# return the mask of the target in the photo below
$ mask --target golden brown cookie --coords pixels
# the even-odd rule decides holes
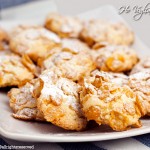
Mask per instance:
[[[12,51],[22,56],[23,54],[27,54],[30,58],[36,62],[38,58],[44,58],[48,51],[49,51],[54,47],[60,45],[60,39],[56,34],[49,31],[42,27],[38,27],[39,26],[35,27],[18,27],[15,32],[14,30],[10,39],[10,47]]]
[[[79,49],[65,48],[59,49],[61,48],[56,48],[52,50],[51,51],[50,53],[45,60],[39,63],[41,66],[42,70],[49,69],[55,67],[57,67],[62,71],[66,78],[68,78],[74,81],[78,81],[79,79],[84,77],[84,76],[89,74],[92,70],[94,70],[96,66],[95,65],[94,61],[93,61],[91,56],[89,52],[86,50]]]
[[[98,68],[103,71],[121,72],[125,72],[131,70],[136,63],[137,63],[138,59],[138,57],[136,53],[133,49],[126,46],[115,46],[110,45],[103,48],[101,48],[97,50],[93,51],[93,56],[95,60],[97,67]]]
[[[82,29],[83,25],[81,21],[77,18],[73,17],[69,17],[63,16],[59,14],[55,13],[50,13],[47,18],[45,23],[45,27],[50,30],[58,34],[60,37],[65,38],[78,38],[79,35]]]
[[[36,100],[33,96],[34,83],[37,81],[35,79],[30,82],[27,82],[25,85],[18,88],[12,88],[8,93],[8,95],[10,99],[9,104],[10,102],[10,107],[12,108],[13,112],[13,117],[18,119],[27,120],[34,120],[43,121],[45,120],[44,117],[43,113],[39,110],[37,108],[37,104]]]
[[[118,131],[122,131],[127,129],[132,126],[136,127],[140,127],[141,125],[139,119],[141,116],[141,114],[137,104],[137,98],[133,91],[127,85],[123,85],[117,82],[117,78],[112,83],[113,76],[110,74],[106,72],[97,72],[84,79],[83,88],[83,89],[80,96],[80,100],[83,108],[82,109],[85,115],[88,120],[95,120],[99,125],[104,124],[108,125],[114,130]]]
[[[146,115],[150,116],[150,71],[140,71],[142,72],[135,73],[129,76],[129,85],[131,89],[133,89],[134,92],[137,93],[139,101],[139,108],[141,109],[142,115],[142,116]]]
[[[89,46],[93,46],[94,44],[99,43],[99,45],[104,42],[109,43],[107,44],[120,45],[130,45],[132,44],[134,40],[134,36],[133,32],[128,29],[123,23],[115,23],[99,20],[90,20],[84,27],[82,31],[81,30],[80,38],[86,42]]]
[[[146,57],[145,59],[141,59],[140,62],[135,65],[131,71],[130,74],[132,74],[143,71],[150,71],[150,57]]]
[[[80,107],[79,98],[80,86],[76,83],[66,78],[62,77],[62,73],[60,69],[58,68],[54,68],[50,70],[46,70],[39,76],[40,86],[34,89],[36,94],[35,94],[37,98],[37,104],[38,108],[42,111],[46,120],[47,121],[53,123],[53,124],[65,129],[70,130],[75,130],[80,131],[78,130],[83,130],[86,126],[87,121],[84,117]]]
[[[17,85],[23,84],[28,81],[34,78],[34,72],[31,71],[27,68],[25,66],[22,62],[21,58],[19,56],[9,52],[5,51],[1,51],[0,54],[0,87],[15,86],[19,86]]]

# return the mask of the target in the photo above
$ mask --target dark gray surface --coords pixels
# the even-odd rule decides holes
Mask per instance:
[[[0,8],[2,9],[6,8],[11,7],[22,4],[34,1],[37,1],[35,0],[0,0]]]

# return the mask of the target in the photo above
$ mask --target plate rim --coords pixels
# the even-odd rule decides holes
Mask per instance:
[[[118,132],[120,134],[116,134],[115,137],[113,133],[112,133],[102,136],[100,134],[96,135],[92,135],[74,136],[67,136],[66,137],[65,132],[63,136],[55,136],[51,135],[47,136],[44,137],[44,135],[40,136],[41,135],[25,135],[17,133],[12,133],[3,129],[4,128],[0,127],[0,131],[2,136],[9,139],[20,141],[37,142],[87,142],[102,141],[118,139],[126,138],[145,134],[150,133],[150,127],[148,128],[142,129],[140,128],[134,131],[131,128],[131,132],[128,132],[128,134],[125,133],[130,130]]]

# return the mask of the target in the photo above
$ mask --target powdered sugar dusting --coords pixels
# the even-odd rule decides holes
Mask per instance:
[[[81,51],[88,50],[88,49],[87,45],[76,39],[63,39],[62,42],[62,47],[68,49],[73,52],[76,53],[77,53]]]
[[[32,96],[33,89],[33,85],[28,83],[26,85],[20,88],[20,93],[16,95],[16,98],[15,96],[17,103],[16,102],[16,107],[18,110],[20,106],[20,105],[24,104],[28,105],[26,104],[29,103],[29,108],[31,103],[31,107],[34,103],[35,106],[35,101],[36,101]],[[17,107],[18,105],[18,108]]]
[[[10,53],[8,53],[4,51],[5,52],[1,51],[0,54],[0,64],[4,64],[4,62],[12,61],[17,60],[15,61],[20,61],[20,57],[16,55],[14,55]]]
[[[143,80],[150,79],[150,71],[144,71],[140,72],[130,75],[130,79],[133,80],[131,79],[136,80]]]
[[[10,105],[14,112],[13,116],[16,118],[26,120],[26,119],[29,120],[44,120],[43,114],[37,109],[37,106],[36,99],[32,96],[33,92],[33,84],[32,84],[28,82],[29,83],[27,83],[23,86],[19,88],[15,88],[11,89],[11,91],[9,93],[10,101]],[[34,79],[33,82],[35,81]]]
[[[34,40],[39,38],[40,37],[45,37],[49,39],[50,40],[52,40],[56,42],[56,43],[60,43],[60,38],[54,33],[43,28],[31,28],[27,29],[21,32],[21,34],[25,34],[24,35],[27,39]]]
[[[58,105],[62,104],[60,103],[62,102],[68,104],[66,105],[71,105],[73,108],[77,110],[79,108],[75,108],[75,103],[77,103],[78,89],[78,85],[72,81],[67,79],[68,78],[59,77],[57,73],[49,70],[45,70],[41,76],[40,74],[40,79],[44,82],[44,86],[41,92],[42,97],[46,98],[46,99],[54,102]]]

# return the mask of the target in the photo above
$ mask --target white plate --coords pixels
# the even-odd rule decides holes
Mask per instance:
[[[8,99],[5,92],[1,91],[0,92],[0,97],[1,101],[0,110],[0,134],[5,137],[8,138],[15,140],[21,141],[44,142],[73,142],[94,141],[98,141],[114,139],[129,137],[143,134],[148,133],[150,133],[150,119],[142,119],[142,124],[144,125],[140,128],[133,128],[129,130],[121,132],[116,132],[105,126],[101,126],[93,127],[86,131],[81,132],[77,132],[67,131],[57,127],[49,123],[35,122],[28,122],[15,119],[11,116],[12,112],[10,108],[9,107]],[[99,8],[87,13],[80,15],[79,16],[86,19],[94,17],[98,18],[109,19],[113,18],[114,21],[123,20],[116,13],[112,7],[108,6],[100,8]],[[140,55],[148,55],[150,51],[149,50],[136,36],[136,41],[134,45],[134,46],[137,50],[137,51]],[[3,23],[3,27],[4,26],[8,24],[4,23],[1,22],[1,26]],[[10,27],[11,25],[11,21],[9,25]]]

